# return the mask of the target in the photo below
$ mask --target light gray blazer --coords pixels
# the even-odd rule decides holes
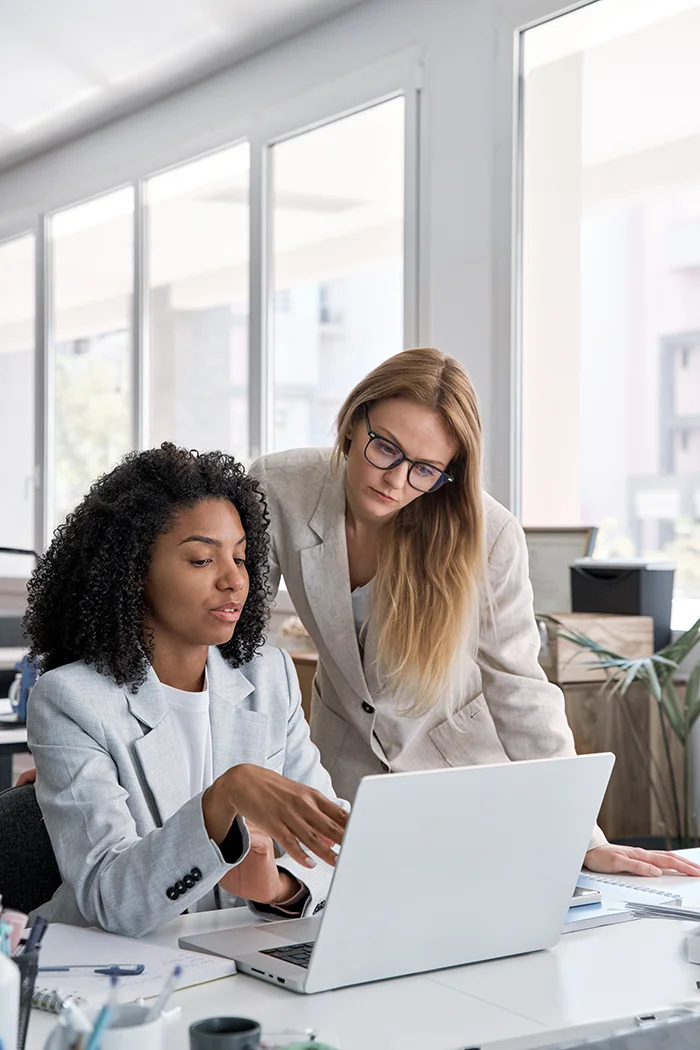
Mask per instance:
[[[256,461],[248,471],[266,490],[271,520],[271,582],[275,591],[283,574],[293,605],[320,654],[312,705],[312,735],[338,792],[352,800],[362,775],[391,771],[404,771],[570,755],[576,753],[560,688],[548,682],[538,662],[540,641],[534,614],[524,534],[516,518],[485,492],[486,545],[493,614],[482,630],[476,658],[469,662],[466,688],[452,727],[440,705],[419,718],[401,715],[392,696],[384,692],[375,670],[376,624],[369,620],[363,655],[358,645],[352,609],[345,529],[345,467],[334,474],[330,471],[330,449],[309,448],[268,455]],[[606,841],[596,828],[591,846]]]
[[[192,799],[184,772],[185,764],[167,703],[153,669],[135,695],[80,661],[48,672],[39,678],[28,705],[28,740],[37,768],[36,792],[63,880],[51,901],[38,910],[50,921],[99,926],[108,931],[137,937],[189,910],[204,910],[239,904],[239,899],[214,886],[231,868],[205,830],[200,793]],[[250,663],[234,670],[212,646],[206,666],[209,684],[214,778],[235,764],[255,762],[313,787],[339,803],[313,743],[302,711],[297,676],[286,652],[267,646]],[[310,871],[285,855],[278,861],[311,891],[304,912],[311,915],[325,901],[332,869],[321,861]],[[176,900],[169,899],[166,891],[196,868],[202,877]],[[249,838],[245,822],[238,817],[245,853],[249,852]]]

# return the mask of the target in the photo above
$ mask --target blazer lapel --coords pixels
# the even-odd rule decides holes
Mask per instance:
[[[253,709],[254,686],[239,669],[235,669],[225,661],[218,649],[211,647],[209,653],[207,669],[209,684],[213,763],[213,775],[215,779],[232,766],[243,763],[266,764],[269,729],[269,717],[266,713]]]
[[[153,669],[149,668],[148,677],[136,694],[124,690],[132,714],[150,730],[135,742],[135,748],[141,764],[143,775],[154,798],[162,824],[190,798],[189,785],[186,776],[184,756],[172,719],[167,717],[169,711],[159,682]]]
[[[300,551],[300,562],[305,591],[314,620],[331,662],[337,666],[352,689],[362,700],[370,700],[356,635],[349,584],[348,558],[345,529],[345,466],[336,473],[330,472],[326,478],[317,506],[309,522],[311,528],[319,538],[320,543]]]

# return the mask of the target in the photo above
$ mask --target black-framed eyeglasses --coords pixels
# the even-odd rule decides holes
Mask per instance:
[[[370,464],[382,470],[393,469],[405,461],[410,465],[407,477],[408,483],[415,489],[422,492],[433,492],[448,482],[453,482],[454,478],[437,467],[424,461],[416,461],[409,459],[396,443],[374,432],[371,427],[368,409],[365,407],[364,411],[367,430],[369,438],[364,450],[364,456]]]

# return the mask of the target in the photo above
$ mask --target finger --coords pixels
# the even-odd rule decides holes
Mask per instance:
[[[680,873],[696,877],[700,876],[700,866],[674,854],[660,851],[652,854],[651,861],[666,870],[674,870]]]
[[[345,827],[349,818],[349,813],[339,805],[333,802],[320,792],[314,791],[314,797],[320,810],[342,828],[346,828]]]
[[[628,856],[626,857],[621,857],[619,866],[616,866],[616,871],[644,877],[659,877],[662,873],[662,869],[654,864],[646,861],[636,860]]]
[[[300,814],[302,818],[317,834],[333,843],[338,845],[342,844],[345,832],[345,828],[339,826],[332,820],[317,811],[312,807],[305,807]]]
[[[315,856],[334,867],[337,862],[337,855],[328,844],[327,839],[316,831],[313,827],[307,825],[300,828],[295,827],[294,832],[297,836],[300,842],[313,852]]]
[[[305,853],[294,833],[286,827],[275,834],[275,840],[283,851],[306,868],[313,868],[316,866],[314,860]]]
[[[321,797],[314,793],[302,799],[302,805],[297,807],[297,814],[318,832],[338,844],[342,843],[347,821],[339,821],[335,818],[339,812],[345,817],[345,812],[332,805],[334,811],[329,814],[326,808],[321,808]]]

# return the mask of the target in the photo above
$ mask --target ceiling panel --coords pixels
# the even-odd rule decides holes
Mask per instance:
[[[357,4],[361,0],[118,0],[31,0],[5,0],[0,6],[0,169],[122,113],[186,85]]]

